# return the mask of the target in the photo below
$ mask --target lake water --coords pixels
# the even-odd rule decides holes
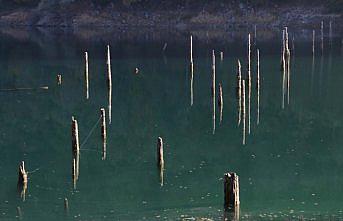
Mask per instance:
[[[334,220],[343,220],[343,102],[342,98],[343,72],[341,35],[335,31],[332,39],[325,35],[323,56],[320,51],[320,35],[316,39],[316,56],[312,59],[312,30],[288,31],[295,38],[291,62],[290,104],[282,108],[282,99],[280,63],[281,31],[257,32],[257,40],[253,47],[259,47],[261,56],[261,86],[260,125],[256,125],[256,56],[253,50],[253,83],[251,105],[251,134],[247,136],[247,144],[242,146],[242,127],[237,125],[236,73],[237,59],[242,61],[243,76],[246,75],[247,31],[194,31],[194,105],[190,107],[189,54],[189,32],[150,30],[143,32],[130,31],[78,30],[45,30],[1,29],[0,41],[0,220],[200,220],[204,218],[223,221],[223,173],[235,171],[240,176],[240,220],[297,220],[301,219]],[[99,120],[100,108],[108,106],[106,79],[106,46],[109,42],[111,47],[113,96],[112,103],[112,124],[107,126],[107,159],[102,161],[102,144]],[[217,111],[215,135],[212,134],[211,49],[216,51],[217,84],[222,82],[224,97],[223,121],[220,125]],[[75,189],[72,180],[71,119],[73,115],[78,121],[81,147],[80,162],[80,174]],[[17,190],[18,166],[23,159],[29,174],[28,186],[24,202]],[[156,145],[158,135],[164,139],[164,185],[160,184],[159,172],[156,165]],[[85,99],[83,72],[84,68],[83,54],[86,49],[89,55],[90,99]],[[63,83],[59,87],[56,82],[56,75],[61,73]],[[14,88],[33,88],[33,90],[3,91]],[[64,198],[68,198],[69,210],[64,209]],[[219,51],[224,51],[224,61],[220,60]],[[133,74],[136,67],[140,70],[138,75]],[[48,86],[48,90],[36,88]]]

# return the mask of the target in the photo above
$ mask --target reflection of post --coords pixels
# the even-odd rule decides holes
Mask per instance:
[[[103,144],[103,149],[102,154],[103,152],[102,159],[105,160],[106,158],[106,146],[107,142],[106,125],[106,120],[105,109],[103,108],[100,109],[101,115],[101,133]]]
[[[86,95],[86,99],[89,99],[89,74],[88,70],[89,72],[88,67],[89,67],[88,64],[88,52],[85,52],[85,85]]]
[[[314,58],[315,54],[315,30],[313,30],[312,33],[312,55]]]
[[[20,219],[21,221],[23,217],[21,208],[18,206],[17,209],[17,213],[19,221]]]
[[[242,107],[243,111],[242,109],[243,121],[243,142],[242,140],[243,145],[245,145],[246,141],[245,142],[246,138],[246,101],[245,90],[246,92],[245,87],[245,80],[242,80]]]
[[[64,209],[67,214],[69,211],[69,206],[68,199],[66,198],[64,198]]]
[[[109,124],[111,124],[111,116],[112,110],[111,112],[112,106],[112,84],[111,67],[111,63],[110,52],[110,48],[108,44],[107,47],[107,63],[108,79],[107,77],[108,89],[109,92],[108,97],[108,104],[109,120]]]
[[[237,75],[238,81],[237,91],[238,99],[238,126],[239,126],[241,122],[242,108],[242,81],[241,68],[241,64],[239,59],[238,61],[238,77]]]
[[[234,208],[235,209],[231,209],[225,210],[224,208],[223,215],[223,220],[226,221],[239,221],[240,219],[240,207],[239,205]]]
[[[234,210],[240,204],[239,193],[239,178],[237,174],[232,172],[230,172],[225,174],[224,175],[224,208],[225,210],[232,209]]]
[[[218,100],[218,104],[220,112],[220,123],[222,122],[223,114],[223,96],[222,85],[223,84],[219,83],[219,91]]]
[[[321,51],[323,55],[324,49],[324,29],[323,31],[324,27],[324,24],[322,20],[321,23]]]
[[[213,135],[215,132],[215,119],[216,107],[215,109],[216,105],[215,103],[216,97],[216,92],[215,92],[216,90],[215,85],[216,81],[215,64],[215,53],[213,49],[212,52],[212,94],[213,110],[212,116],[213,122]]]
[[[259,125],[260,117],[260,58],[259,49],[257,49],[257,125]]]
[[[248,39],[248,134],[250,134],[251,130],[251,80],[252,82],[251,73],[251,36],[249,32]]]
[[[26,195],[27,186],[28,178],[28,173],[25,169],[25,164],[23,160],[19,166],[18,173],[18,190],[20,193],[21,198],[25,201]]]

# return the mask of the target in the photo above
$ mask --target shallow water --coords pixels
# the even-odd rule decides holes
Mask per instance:
[[[61,220],[65,219],[88,220],[195,220],[200,217],[223,220],[223,173],[234,170],[240,177],[240,216],[242,220],[297,220],[301,218],[323,220],[343,220],[343,201],[342,121],[343,103],[340,95],[343,82],[342,50],[339,35],[334,35],[331,46],[327,35],[325,39],[325,51],[321,57],[319,37],[316,44],[317,52],[312,66],[312,31],[295,31],[295,49],[292,53],[290,103],[285,109],[281,108],[282,97],[280,63],[281,31],[257,39],[256,47],[260,48],[262,85],[261,94],[261,124],[256,126],[256,89],[252,90],[251,134],[247,136],[247,144],[242,146],[242,127],[237,127],[236,72],[236,61],[241,58],[243,74],[246,75],[246,41],[247,31],[237,35],[225,33],[212,36],[194,32],[194,105],[190,107],[190,85],[188,72],[189,34],[169,31],[165,33],[149,32],[135,36],[128,34],[104,38],[90,37],[89,33],[76,35],[67,31],[33,31],[13,30],[3,30],[0,36],[0,89],[49,86],[48,90],[32,90],[0,91],[0,220]],[[106,67],[106,44],[111,44],[113,97],[112,106],[112,124],[107,127],[108,140],[106,161],[101,159],[101,134],[98,122],[101,107],[107,108]],[[216,132],[212,134],[211,65],[211,49],[217,51],[217,84],[222,81],[224,96],[223,122],[219,124],[219,116],[217,111]],[[74,190],[71,173],[72,164],[70,123],[73,115],[78,120],[81,146],[80,175]],[[23,159],[30,174],[25,202],[17,191],[18,165]],[[158,136],[163,136],[165,157],[164,186],[160,185],[159,174],[156,164],[156,145]],[[83,76],[83,53],[86,49],[89,54],[90,100],[85,99]],[[56,76],[59,72],[64,78],[61,86],[56,85]],[[64,197],[69,199],[69,211],[64,210]],[[255,63],[253,63],[253,86],[256,81]],[[218,51],[224,51],[224,61],[220,61]],[[133,73],[135,66],[141,70],[137,76]],[[165,41],[167,45],[166,51],[162,51]],[[16,211],[19,206],[22,214]]]

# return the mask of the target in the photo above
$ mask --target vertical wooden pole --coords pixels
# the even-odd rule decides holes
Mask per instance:
[[[285,30],[283,30],[283,41],[282,46],[283,44],[282,49],[282,73],[283,71],[282,78],[282,109],[284,109],[285,97],[285,92],[286,76],[286,61],[285,57],[286,52],[285,37]]]
[[[259,49],[257,49],[257,125],[259,125],[260,119],[260,56]]]
[[[212,51],[212,94],[213,110],[212,116],[213,122],[213,135],[215,132],[215,120],[216,106],[215,102],[216,96],[216,90],[215,86],[216,84],[216,80],[215,63],[215,53],[213,49]]]
[[[109,101],[108,102],[108,109],[109,115],[108,113],[109,119],[109,124],[111,124],[111,120],[112,106],[112,82],[111,65],[110,48],[109,44],[108,46],[107,44],[107,65],[108,75],[107,79],[108,87],[108,92],[109,90],[108,97]]]
[[[88,58],[88,52],[85,52],[85,85],[86,95],[86,99],[89,99],[89,73]]]
[[[191,34],[190,39],[190,68],[191,82],[191,86],[190,84],[191,90],[191,106],[192,106],[194,102],[193,98],[194,99],[193,89],[194,77],[194,71],[193,54],[193,39]]]
[[[22,185],[26,185],[27,184],[27,180],[28,176],[27,171],[25,169],[25,164],[23,160],[19,166],[18,175],[18,184],[24,186]]]
[[[219,83],[219,88],[218,101],[218,105],[220,112],[220,123],[222,122],[223,114],[223,96],[222,85],[223,84]]]
[[[103,152],[102,159],[105,160],[106,158],[106,148],[107,142],[106,125],[106,118],[105,109],[103,108],[100,109],[101,115],[101,133],[103,144],[103,149],[102,154]]]
[[[225,210],[231,209],[235,209],[240,204],[239,193],[239,178],[237,174],[232,172],[230,172],[225,174],[224,175],[224,206]]]
[[[74,189],[76,186],[76,182],[78,178],[79,174],[79,155],[80,151],[79,136],[78,123],[76,119],[72,115],[72,124],[71,128],[72,136],[72,147],[73,165],[73,171],[72,178],[73,176]]]
[[[243,121],[243,145],[245,145],[246,141],[246,99],[245,90],[246,92],[245,85],[245,80],[242,80],[242,107],[243,111],[242,109]]]
[[[157,144],[157,159],[158,167],[160,168],[164,168],[164,162],[163,147],[163,139],[160,137],[158,137]]]
[[[62,75],[60,74],[58,74],[56,79],[57,81],[57,85],[61,85],[62,83]]]
[[[22,161],[19,166],[18,171],[18,185],[17,183],[18,190],[23,201],[25,201],[26,197],[26,193],[28,180],[28,173],[25,169],[25,165],[24,161]]]
[[[241,122],[242,110],[242,81],[241,68],[241,64],[239,58],[237,62],[238,66],[238,75],[237,73],[238,83],[237,91],[238,97],[238,126],[239,126]]]
[[[287,78],[287,104],[289,104],[290,92],[290,56],[289,39],[288,29],[289,28],[285,27],[286,39],[286,44],[285,42],[286,48],[286,60],[287,68],[286,72]]]
[[[248,39],[248,134],[250,134],[251,130],[251,84],[252,80],[251,73],[251,35],[249,32]]]
[[[71,129],[72,133],[72,148],[73,156],[79,155],[80,148],[79,145],[79,138],[78,123],[76,119],[75,119],[73,115],[72,118],[72,131]]]

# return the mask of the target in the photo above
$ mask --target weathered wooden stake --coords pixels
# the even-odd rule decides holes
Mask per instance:
[[[19,166],[18,173],[18,185],[17,183],[18,190],[23,201],[25,201],[26,197],[26,193],[28,180],[28,173],[25,169],[25,164],[23,160]]]
[[[229,209],[234,210],[240,204],[239,193],[239,178],[237,174],[232,172],[230,172],[225,174],[224,175],[224,209],[227,210]]]
[[[237,62],[238,64],[238,72],[237,76],[238,80],[237,92],[238,96],[238,126],[239,126],[241,122],[242,108],[242,81],[241,68],[241,64],[239,58]]]
[[[161,170],[161,167],[163,170],[164,166],[164,162],[163,147],[163,139],[160,137],[158,137],[157,144],[157,162],[158,166]]]
[[[106,118],[105,109],[103,108],[100,109],[101,115],[101,133],[103,144],[103,149],[102,154],[103,152],[102,159],[105,160],[106,158],[106,146],[107,142],[106,127]]]
[[[60,74],[58,74],[56,78],[57,82],[57,85],[61,85],[62,83],[62,75]]]
[[[89,99],[89,72],[88,57],[88,52],[85,52],[85,85],[86,95],[86,99]]]
[[[219,88],[218,101],[218,105],[220,112],[220,123],[222,122],[223,114],[223,96],[222,85],[223,84],[219,83]]]
[[[289,40],[288,29],[289,28],[285,27],[286,35],[286,56],[287,72],[286,70],[287,78],[287,104],[289,104],[290,92],[290,60],[291,62],[290,58],[291,54],[290,55]]]
[[[212,115],[213,121],[213,135],[215,132],[215,121],[216,115],[215,117],[216,110],[216,106],[215,102],[216,96],[216,87],[215,89],[216,81],[215,64],[215,53],[213,49],[212,52],[212,93],[213,107],[213,111]]]
[[[73,157],[77,156],[78,154],[79,156],[80,149],[79,142],[79,138],[78,123],[76,119],[75,119],[73,115],[72,118],[72,125],[71,129],[72,135],[72,149]]]
[[[251,130],[251,84],[252,80],[251,73],[251,35],[249,32],[248,39],[248,134],[250,134]]]
[[[325,22],[321,21],[321,51],[323,55],[324,49],[324,23]]]
[[[26,170],[25,169],[25,164],[23,160],[19,166],[18,175],[18,184],[22,186],[26,185],[27,183],[28,174]]]
[[[259,49],[257,49],[257,125],[259,125],[260,119],[260,56]]]
[[[242,80],[242,107],[243,111],[242,109],[243,121],[243,145],[245,145],[246,141],[246,99],[245,90],[246,92],[245,85],[245,80]]]
[[[107,63],[108,79],[107,77],[108,89],[109,93],[108,96],[109,100],[108,105],[108,109],[109,115],[108,113],[109,119],[109,124],[111,124],[112,102],[112,82],[111,65],[110,48],[109,44],[108,46],[107,44]]]
[[[191,107],[193,104],[193,87],[194,75],[194,71],[193,54],[193,43],[192,34],[190,37],[190,84],[191,82],[190,86],[191,92],[190,90],[191,94]]]
[[[285,37],[286,39],[285,34],[285,30],[283,30],[283,42],[282,46],[283,44],[282,51],[282,73],[283,71],[282,80],[282,109],[284,109],[285,97],[285,92],[286,76],[286,57],[285,59],[286,53],[286,48]]]

